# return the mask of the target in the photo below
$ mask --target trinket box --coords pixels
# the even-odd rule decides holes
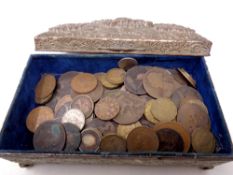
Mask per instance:
[[[49,53],[41,54],[32,54],[29,59],[14,98],[7,115],[0,136],[0,157],[8,160],[17,162],[22,166],[28,166],[41,163],[68,163],[129,164],[133,165],[180,166],[194,166],[206,169],[212,168],[217,165],[233,160],[232,147],[232,143],[222,111],[208,71],[204,56],[209,56],[212,43],[208,40],[197,34],[194,30],[177,25],[165,24],[155,24],[149,21],[126,19],[128,18],[120,18],[113,20],[103,20],[90,23],[76,24],[67,24],[58,26],[51,28],[46,32],[35,37],[35,42],[36,50],[41,51],[52,51],[65,52],[61,54],[53,54]],[[188,153],[176,152],[126,153],[97,153],[76,152],[72,153],[58,152],[46,152],[34,151],[32,141],[33,134],[28,131],[25,124],[27,115],[33,108],[37,106],[34,101],[34,89],[42,74],[47,73],[51,73],[57,76],[68,71],[76,70],[93,73],[100,72],[104,72],[116,66],[118,61],[125,57],[131,57],[136,59],[140,65],[157,66],[167,68],[184,68],[196,81],[196,87],[202,96],[205,103],[208,109],[211,123],[211,129],[216,139],[216,152],[209,154],[189,152]]]

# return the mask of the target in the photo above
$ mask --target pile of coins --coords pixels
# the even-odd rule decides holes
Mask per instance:
[[[35,101],[39,106],[31,110],[26,119],[26,125],[29,131],[34,132],[33,141],[34,149],[38,151],[64,151],[73,152],[77,151],[86,152],[153,152],[158,151],[181,152],[193,152],[210,153],[215,151],[215,138],[211,131],[211,125],[207,108],[204,103],[201,95],[195,88],[197,83],[186,70],[182,68],[174,69],[168,69],[157,67],[138,65],[137,59],[131,58],[124,58],[118,61],[118,65],[105,73],[101,72],[93,74],[85,72],[71,71],[64,73],[57,80],[53,74],[46,74],[42,75],[35,88]]]

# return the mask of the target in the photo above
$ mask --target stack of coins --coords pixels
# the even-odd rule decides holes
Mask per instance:
[[[35,150],[48,152],[53,151],[64,151],[73,152],[77,151],[86,152],[153,152],[158,151],[181,152],[194,152],[209,153],[214,152],[216,143],[215,138],[211,131],[211,125],[208,110],[203,101],[202,97],[196,88],[196,82],[193,78],[184,68],[170,69],[141,65],[140,66],[135,58],[126,58],[120,59],[117,66],[105,72],[100,72],[93,74],[85,72],[71,71],[64,73],[57,79],[51,74],[42,75],[35,88],[35,102],[40,105],[33,109],[28,115],[26,122],[27,129],[33,133],[33,143]]]

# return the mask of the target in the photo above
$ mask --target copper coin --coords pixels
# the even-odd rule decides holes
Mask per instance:
[[[181,74],[187,81],[187,83],[188,81],[190,85],[195,88],[196,86],[196,82],[190,74],[183,68],[179,68],[177,69]]]
[[[208,114],[203,108],[198,105],[194,104],[186,103],[179,108],[177,117],[177,121],[191,134],[196,128],[201,127],[208,129],[210,129],[210,122]]]
[[[100,144],[102,137],[102,136],[99,130],[98,130],[94,128],[88,128],[84,130],[81,133],[82,140],[80,145],[79,150],[83,152],[97,152],[99,149]]]
[[[95,75],[97,78],[105,88],[109,89],[113,89],[119,86],[118,84],[114,84],[112,83],[107,80],[107,76],[106,73],[96,73]]]
[[[175,119],[177,114],[177,109],[174,103],[170,99],[166,98],[159,98],[157,99],[152,101],[151,108],[151,112],[154,117],[161,122],[167,122],[171,121]]]
[[[161,130],[166,129],[165,134],[162,136],[163,133],[161,133],[161,140],[164,140],[161,142],[163,142],[160,148],[160,149],[164,150],[166,147],[166,150],[174,149],[174,151],[179,151],[188,152],[190,147],[191,142],[189,133],[188,133],[182,125],[176,122],[163,122],[165,123],[160,123],[154,127],[155,131],[156,132],[160,131]],[[166,134],[167,130],[169,130],[167,134],[168,135],[166,138]],[[179,142],[180,138],[182,139],[181,143]],[[183,148],[180,150],[181,146]],[[169,131],[173,130],[172,131],[172,132]],[[158,135],[159,137],[159,134],[157,133]],[[171,142],[171,143],[168,142],[172,141]],[[175,140],[172,140],[173,139]]]
[[[120,59],[118,62],[118,66],[122,69],[126,70],[126,71],[135,66],[139,64],[138,63],[136,59],[128,57],[127,57]]]
[[[78,109],[82,111],[85,116],[85,118],[86,118],[90,117],[92,113],[94,108],[94,104],[91,98],[87,95],[80,95],[76,96],[73,100],[72,105],[71,103],[71,108]]]
[[[113,119],[116,123],[121,124],[129,124],[134,123],[140,119],[143,116],[145,103],[144,102],[141,98],[133,94],[128,93],[123,91],[117,90],[115,91],[106,95],[116,99],[120,105],[120,111],[117,116]]]
[[[171,97],[171,100],[176,104],[177,108],[179,108],[182,101],[182,100],[189,99],[197,99],[202,101],[202,97],[199,92],[195,89],[191,87],[187,86],[183,86],[181,87],[174,92]]]
[[[102,120],[110,120],[116,117],[120,110],[120,106],[117,100],[111,97],[105,96],[107,97],[105,97],[101,99],[100,100],[95,106],[95,113],[98,118]]]
[[[127,138],[127,147],[129,152],[153,152],[158,150],[159,146],[159,142],[157,134],[152,130],[154,129],[143,127],[138,127],[136,128],[130,132]]]
[[[113,68],[111,69],[106,73],[106,77],[107,79],[110,83],[119,85],[123,83],[124,81],[125,75],[126,73],[123,69],[119,68]]]
[[[169,71],[165,69],[156,67],[154,67],[148,71],[147,72],[144,77],[143,80],[143,86],[146,92],[151,96],[155,98],[167,98],[171,96],[174,91],[180,87],[182,86],[177,82]]]
[[[72,90],[70,86],[65,85],[61,88],[62,87],[57,87],[56,92],[55,90],[55,94],[57,97],[59,99],[65,96],[66,95],[71,95]]]
[[[137,123],[134,123],[126,125],[118,125],[117,128],[117,135],[125,139],[127,139],[128,136],[131,131],[136,128],[142,126],[140,122],[135,122]]]
[[[65,113],[71,109],[71,103],[73,102],[65,102],[67,103],[63,104],[63,107],[62,105],[56,113],[55,112],[55,117],[58,118],[62,118],[65,114]]]
[[[177,69],[168,69],[169,71],[169,73],[170,71],[176,81],[180,83],[182,85],[188,85],[188,82],[187,81],[181,74]]]
[[[208,110],[206,106],[202,101],[197,99],[192,99],[186,98],[182,100],[180,106],[181,106],[186,103],[197,104],[198,105],[206,111],[207,114],[208,112]]]
[[[61,123],[60,123],[53,121],[49,121],[42,123],[37,129],[33,137],[33,145],[35,150],[40,151],[44,151],[48,152],[55,151],[62,151],[62,150],[64,147],[66,139],[66,136],[64,128]]]
[[[127,90],[132,93],[134,94],[141,95],[146,94],[146,92],[143,86],[143,79],[145,74],[148,70],[149,69],[145,66],[135,66],[128,70],[125,76],[124,84]]]
[[[192,146],[195,151],[199,153],[213,153],[215,151],[216,143],[215,138],[211,132],[208,129],[204,128],[197,128],[193,131],[192,136]]]
[[[81,136],[79,128],[75,125],[71,123],[64,123],[63,125],[65,130],[66,136],[66,141],[64,149],[65,151],[72,152],[78,149],[79,146],[81,141]]]
[[[66,95],[64,96],[58,100],[54,110],[55,113],[57,113],[60,108],[66,103],[68,102],[72,102],[72,99],[70,95]]]
[[[126,141],[122,138],[116,135],[107,135],[109,136],[105,136],[101,141],[100,146],[100,151],[105,152],[126,152]]]
[[[50,107],[54,112],[55,108],[55,107],[57,103],[58,99],[56,95],[56,92],[51,99],[46,103],[46,106]]]
[[[54,90],[56,86],[56,80],[54,76],[50,74],[44,74],[39,81],[36,86],[35,91],[35,98],[42,99],[46,98],[47,97],[52,94],[52,93]]]
[[[53,96],[53,94],[50,94],[50,95],[44,98],[35,98],[35,102],[38,104],[44,104],[51,100],[51,99]]]
[[[97,85],[97,79],[93,74],[87,73],[80,73],[74,77],[71,82],[71,86],[74,91],[78,93],[88,93],[95,89]]]
[[[152,105],[155,100],[153,99],[152,99],[148,101],[145,106],[144,115],[146,119],[152,123],[154,123],[155,124],[161,122],[152,114],[151,109]]]
[[[55,119],[54,118],[54,114],[51,108],[44,106],[39,106],[41,107],[37,107],[32,110],[31,111],[28,115],[26,121],[26,125],[29,131],[33,132],[34,133],[35,131],[39,126],[40,125],[46,121],[51,120]]]
[[[70,71],[66,72],[60,76],[58,80],[58,84],[59,88],[62,88],[60,89],[67,87],[67,86],[70,87],[71,82],[74,77],[80,73],[81,72],[73,71]]]
[[[83,113],[80,110],[76,109],[71,109],[67,111],[61,119],[61,122],[64,123],[71,123],[75,125],[81,130],[84,128],[85,122],[85,117]]]

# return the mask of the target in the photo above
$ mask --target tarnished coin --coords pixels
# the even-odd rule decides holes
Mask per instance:
[[[183,86],[181,87],[174,92],[171,97],[171,100],[176,104],[177,108],[179,108],[182,101],[182,100],[191,99],[197,99],[202,101],[202,97],[199,92],[195,89],[191,87],[187,86]]]
[[[98,118],[102,120],[110,120],[116,117],[120,110],[120,106],[117,100],[111,97],[107,96],[101,99],[100,100],[95,106],[95,113]]]
[[[120,59],[118,62],[118,64],[119,68],[126,70],[126,71],[135,66],[139,64],[138,63],[136,59],[128,57],[127,57]]]
[[[81,72],[73,71],[69,71],[67,72],[66,72],[59,77],[58,82],[58,87],[62,89],[62,88],[69,87],[70,89],[70,85],[73,78]]]
[[[78,93],[88,93],[92,91],[96,88],[97,84],[97,79],[93,74],[87,73],[80,73],[74,77],[71,81],[71,86],[74,91]]]
[[[37,129],[33,137],[33,145],[35,150],[40,151],[52,152],[55,151],[62,151],[62,148],[63,150],[65,144],[66,138],[65,130],[61,123],[60,123],[53,121],[49,121],[42,123]]]
[[[65,86],[62,88],[61,88],[58,86],[55,93],[58,99],[62,98],[62,97],[67,95],[71,95],[72,90],[70,86],[63,85]]]
[[[117,128],[117,135],[125,139],[127,139],[129,133],[134,129],[138,127],[142,126],[140,122],[135,122],[137,123],[134,123],[126,125],[118,125]]]
[[[125,140],[122,138],[116,135],[109,135],[105,136],[101,141],[100,146],[100,151],[105,152],[126,152],[126,140]]]
[[[187,81],[187,83],[188,81],[190,85],[195,88],[196,86],[196,82],[190,74],[183,68],[179,68],[177,69],[181,74]]]
[[[186,99],[182,100],[180,106],[181,106],[186,103],[197,104],[198,105],[206,111],[207,114],[208,112],[208,110],[206,106],[202,101],[197,99],[193,99],[185,98]]]
[[[153,101],[154,101],[156,100],[152,99],[148,101],[147,102],[145,106],[144,115],[147,120],[155,124],[160,122],[159,121],[159,120],[153,116],[152,111],[151,113],[151,109]]]
[[[84,130],[81,133],[82,140],[80,145],[79,150],[83,152],[97,152],[99,149],[100,144],[102,137],[102,136],[99,130],[98,130],[94,128],[88,128]]]
[[[71,103],[73,102],[65,102],[67,103],[63,104],[64,105],[60,107],[55,114],[56,119],[58,119],[62,118],[65,114],[65,113],[71,109]]]
[[[149,121],[143,116],[139,121],[140,122],[142,126],[150,128],[152,128],[156,125],[155,124]]]
[[[124,80],[126,73],[123,69],[119,68],[113,68],[111,69],[106,73],[106,77],[107,79],[110,83],[119,85],[123,83],[124,81]]]
[[[36,86],[35,91],[35,99],[43,99],[51,95],[53,92],[56,86],[56,80],[54,76],[50,74],[44,74],[39,81]]]
[[[179,151],[188,152],[190,147],[191,142],[189,133],[188,133],[183,126],[176,122],[164,122],[166,123],[161,123],[155,126],[154,128],[159,138],[160,142],[160,146],[159,150],[164,151]]]
[[[174,91],[180,87],[182,86],[177,82],[169,71],[165,69],[156,67],[154,67],[148,71],[147,72],[144,77],[143,80],[143,86],[146,92],[151,96],[155,98],[167,98],[171,96]]]
[[[141,95],[146,94],[146,92],[143,86],[143,79],[145,74],[148,70],[149,69],[145,66],[135,66],[128,70],[125,76],[124,84],[127,90],[132,93],[134,94]]]
[[[153,152],[158,150],[159,146],[159,140],[157,135],[153,129],[144,127],[138,127],[134,129],[133,129],[129,134],[127,138],[127,147],[129,152]]]
[[[76,96],[73,100],[72,105],[71,103],[71,108],[77,109],[81,110],[83,114],[84,114],[86,118],[90,117],[92,113],[94,108],[94,104],[91,98],[87,95],[80,95]]]
[[[29,131],[30,131],[34,133],[35,131],[39,126],[40,125],[46,121],[51,120],[55,119],[54,118],[54,114],[51,108],[50,108],[46,106],[39,106],[41,107],[37,107],[32,110],[31,111],[28,115],[26,121],[26,125]]]
[[[177,114],[177,109],[175,105],[170,99],[166,98],[159,98],[157,99],[152,101],[151,110],[151,112],[154,117],[161,122],[167,122],[171,121],[175,119]]]
[[[215,138],[211,132],[208,129],[204,128],[197,128],[193,131],[192,136],[192,146],[195,151],[199,153],[213,153],[215,151],[216,143]]]
[[[114,91],[114,92],[106,94],[106,96],[109,96],[116,99],[120,105],[120,111],[117,116],[113,119],[116,123],[121,124],[129,124],[137,122],[143,115],[144,111],[145,104],[143,100],[139,97],[133,94],[118,90]]]
[[[51,99],[53,96],[53,94],[50,94],[50,95],[44,98],[35,98],[35,102],[38,104],[44,104],[51,100]]]
[[[177,69],[168,69],[169,73],[170,71],[176,81],[178,82],[182,85],[188,85],[188,82],[187,81],[181,74]]]
[[[66,103],[68,102],[72,102],[72,99],[70,95],[66,95],[64,96],[58,100],[54,110],[55,113],[57,113],[60,108]]]
[[[202,127],[208,129],[210,129],[210,122],[208,114],[203,108],[196,104],[186,103],[180,107],[178,111],[177,120],[190,134],[197,128]]]
[[[97,78],[105,88],[112,89],[113,89],[119,86],[120,85],[111,83],[107,80],[107,76],[106,73],[96,73],[95,75]]]
[[[75,125],[71,123],[64,123],[63,125],[65,129],[66,135],[66,141],[64,149],[64,151],[72,152],[77,150],[79,147],[81,140],[81,136],[79,128]]]
[[[84,128],[85,122],[85,117],[83,113],[78,109],[71,109],[67,111],[61,119],[61,122],[64,123],[71,123],[75,125],[81,130]]]
[[[56,92],[53,96],[45,105],[49,107],[54,111],[55,109],[56,103],[57,105],[58,97],[56,96]]]

